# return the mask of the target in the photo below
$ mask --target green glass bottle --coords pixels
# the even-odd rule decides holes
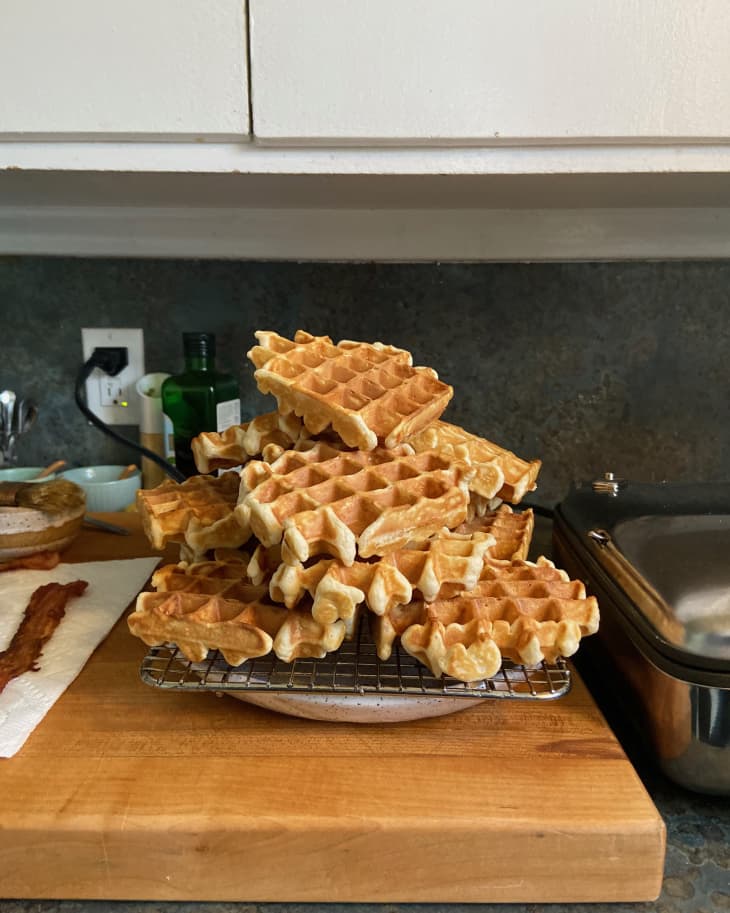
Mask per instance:
[[[183,343],[185,367],[183,373],[169,377],[163,382],[161,390],[162,409],[165,420],[165,436],[167,459],[187,477],[198,474],[191,451],[191,439],[203,431],[221,431],[240,423],[240,394],[238,382],[233,376],[215,369],[215,334],[199,332],[183,332]]]

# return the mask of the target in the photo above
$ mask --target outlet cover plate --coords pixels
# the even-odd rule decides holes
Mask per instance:
[[[86,382],[86,398],[89,409],[108,425],[140,425],[140,403],[136,388],[137,381],[145,374],[144,359],[144,342],[142,329],[116,328],[81,328],[82,340],[83,360],[86,361],[97,347],[122,346],[128,349],[128,365],[113,379],[97,368],[91,374]]]

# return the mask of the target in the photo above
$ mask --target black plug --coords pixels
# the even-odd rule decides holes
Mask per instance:
[[[96,367],[110,376],[117,376],[128,364],[128,347],[95,347],[92,354],[79,369],[74,388],[74,399],[80,411],[89,422],[117,442],[136,451],[160,467],[170,478],[179,483],[185,482],[185,476],[162,457],[153,451],[119,434],[107,425],[89,409],[85,401],[85,383]]]
[[[117,376],[128,364],[128,350],[126,346],[124,347],[95,347],[91,357],[87,363],[93,368],[98,368],[110,376]]]

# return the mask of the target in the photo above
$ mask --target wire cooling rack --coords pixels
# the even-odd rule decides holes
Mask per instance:
[[[211,651],[204,662],[191,662],[172,643],[151,648],[143,661],[140,672],[143,681],[152,686],[174,690],[229,692],[258,692],[418,696],[531,699],[548,700],[564,696],[571,687],[571,672],[564,661],[528,667],[505,661],[500,671],[492,678],[466,684],[450,677],[437,678],[425,667],[395,644],[391,657],[384,661],[379,659],[367,624],[364,620],[359,626],[357,636],[323,659],[298,659],[291,663],[281,662],[273,653],[235,667],[229,666],[217,651]]]

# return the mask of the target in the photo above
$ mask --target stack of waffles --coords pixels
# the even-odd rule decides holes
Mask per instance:
[[[595,599],[546,559],[526,560],[533,530],[533,511],[513,509],[536,484],[540,461],[529,461],[440,418],[454,392],[431,368],[414,367],[409,352],[379,343],[339,342],[300,331],[291,340],[269,331],[256,333],[258,343],[249,353],[259,391],[274,395],[278,409],[220,433],[202,433],[192,444],[199,476],[138,493],[138,505],[149,540],[155,548],[180,542],[181,562],[160,568],[152,580],[154,591],[141,593],[128,620],[131,632],[152,646],[171,641],[193,662],[217,649],[232,666],[273,651],[283,662],[302,657],[322,658],[353,636],[362,615],[366,615],[381,658],[388,659],[396,641],[434,673],[470,682],[494,676],[505,658],[529,665],[574,654],[582,637],[598,629],[598,609]]]

